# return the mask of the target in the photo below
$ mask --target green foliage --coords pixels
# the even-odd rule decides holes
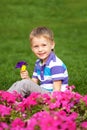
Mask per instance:
[[[15,66],[17,62],[21,60],[25,61],[29,63],[28,69],[31,77],[33,71],[34,63],[36,58],[31,52],[31,50],[29,44],[28,36],[32,29],[33,28],[37,26],[46,26],[52,29],[53,30],[56,44],[55,53],[64,61],[67,66],[69,73],[69,83],[70,85],[74,84],[76,87],[76,91],[77,91],[82,94],[86,94],[87,92],[86,86],[87,84],[87,73],[86,75],[87,69],[87,61],[86,63],[87,55],[87,4],[87,0],[37,0],[39,1],[31,0],[26,0],[28,1],[22,0],[21,1],[15,0],[4,0],[0,2],[0,88],[5,90],[10,87],[11,84],[17,80],[20,80],[19,70],[14,69]]]

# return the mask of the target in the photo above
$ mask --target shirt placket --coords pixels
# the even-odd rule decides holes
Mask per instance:
[[[44,80],[44,71],[45,65],[41,66],[41,80]]]

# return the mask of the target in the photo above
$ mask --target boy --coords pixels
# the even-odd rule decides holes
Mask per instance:
[[[31,80],[28,74],[28,71],[25,71],[20,73],[22,80],[15,83],[8,89],[9,92],[13,92],[14,90],[20,93],[24,96],[31,93],[32,92],[49,93],[49,92],[58,91],[65,91],[67,86],[68,86],[68,74],[67,69],[65,65],[55,54],[53,50],[54,50],[55,44],[53,34],[53,32],[49,29],[45,27],[38,27],[34,29],[33,29],[31,33],[30,34],[30,38],[31,48],[33,52],[38,58],[35,64],[34,72],[33,73],[32,78]],[[37,84],[40,83],[40,85]]]

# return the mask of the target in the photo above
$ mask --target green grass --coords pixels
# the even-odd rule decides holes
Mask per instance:
[[[30,76],[32,75],[34,64],[36,58],[31,52],[31,51],[28,38],[29,34],[34,27],[39,26],[46,26],[52,29],[54,33],[56,45],[55,51],[57,55],[58,56],[64,61],[67,66],[69,74],[69,85],[75,85],[76,89],[75,90],[82,94],[87,94],[87,88],[86,90],[87,84],[87,61],[86,63],[87,55],[87,0],[37,0],[39,1],[31,0],[26,0],[28,1],[22,0],[21,1],[15,0],[4,0],[0,2],[0,89],[4,89],[5,90],[10,87],[11,84],[17,80],[20,80],[19,71],[14,68],[16,63],[21,60],[23,60],[27,61],[29,65],[27,69],[29,70]]]

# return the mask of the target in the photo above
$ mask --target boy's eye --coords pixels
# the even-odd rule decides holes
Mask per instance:
[[[44,46],[46,46],[46,44],[41,45]]]
[[[37,44],[36,46],[33,46],[33,48],[38,48]]]

